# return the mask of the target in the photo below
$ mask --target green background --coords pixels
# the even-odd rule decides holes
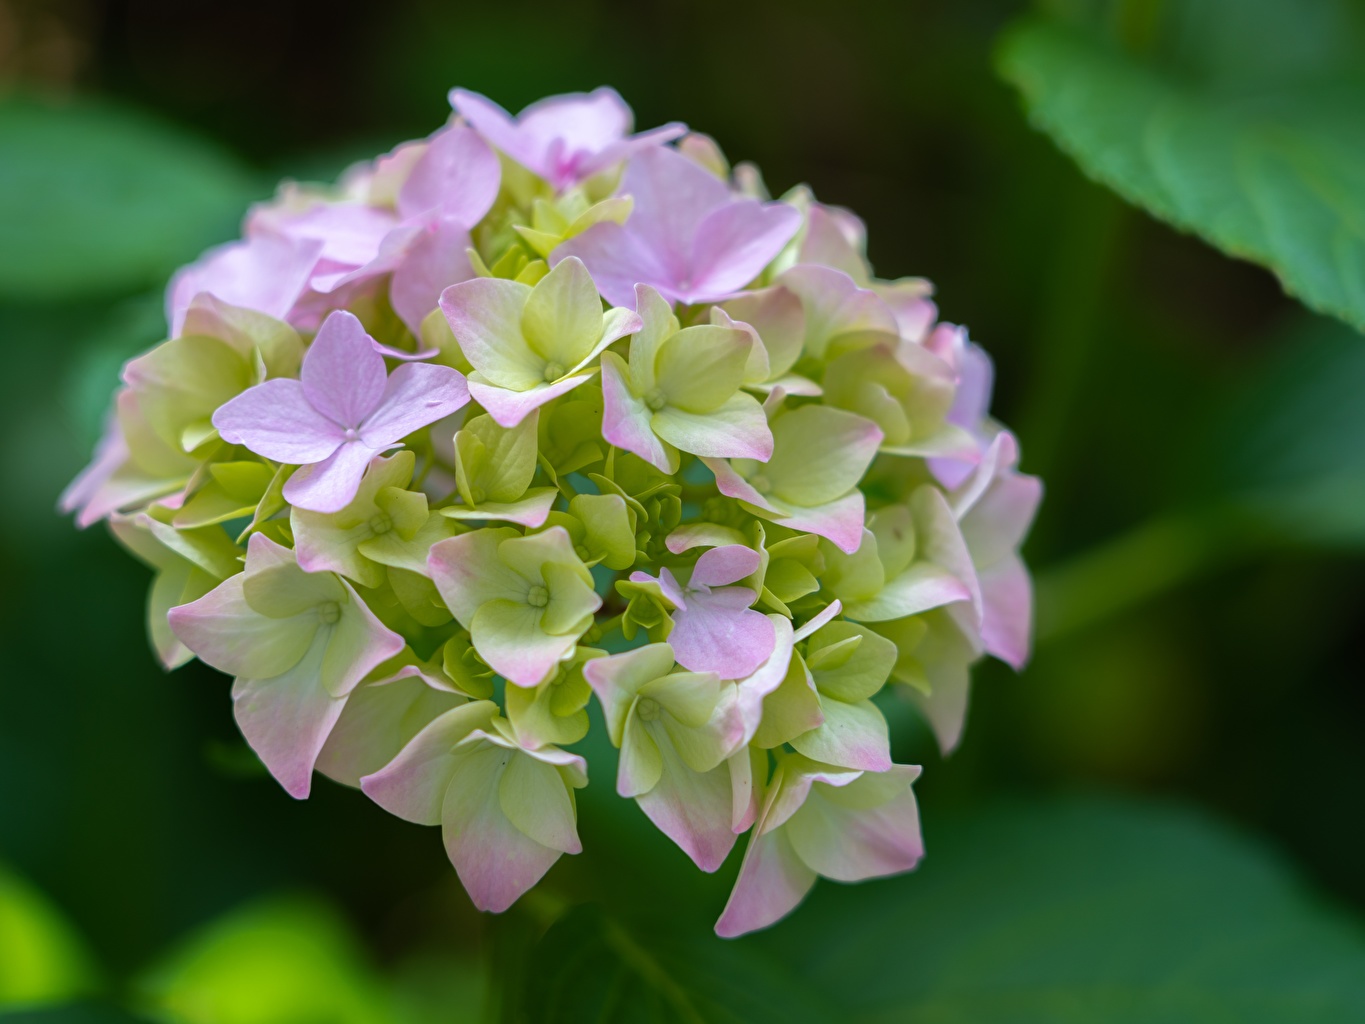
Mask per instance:
[[[1355,2],[874,2],[460,3],[402,0],[350,10],[329,3],[0,2],[0,569],[0,857],[14,874],[0,874],[0,1019],[92,1022],[137,1015],[192,1022],[465,1020],[1350,1021],[1365,1019],[1364,907],[1365,651],[1365,345],[1349,324],[1365,324],[1365,16]],[[86,460],[122,360],[161,337],[160,286],[174,267],[235,234],[242,211],[282,177],[331,178],[347,163],[437,127],[456,83],[517,109],[542,94],[614,84],[646,128],[676,118],[713,135],[731,158],[757,161],[774,193],[801,182],[866,219],[877,273],[932,277],[944,319],[966,324],[997,362],[996,414],[1020,435],[1024,469],[1044,476],[1048,492],[1026,554],[1040,584],[1038,654],[1023,674],[981,665],[963,747],[945,761],[907,707],[891,703],[897,760],[917,762],[928,861],[914,876],[850,888],[822,882],[806,907],[765,936],[728,943],[706,939],[739,859],[707,879],[611,790],[611,754],[594,750],[579,815],[584,847],[505,919],[480,917],[463,896],[436,837],[329,783],[298,805],[263,773],[232,725],[227,680],[196,664],[167,676],[154,664],[142,632],[146,574],[98,528],[79,533],[53,511],[58,491]]]

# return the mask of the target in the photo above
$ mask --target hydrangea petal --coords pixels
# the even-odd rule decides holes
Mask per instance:
[[[343,428],[358,427],[379,403],[385,389],[386,370],[383,358],[374,349],[373,341],[357,318],[349,312],[338,310],[327,317],[304,356],[300,378],[304,395],[314,408]]]
[[[491,701],[474,701],[451,709],[424,726],[387,765],[359,780],[364,793],[391,814],[416,824],[435,825],[441,823],[443,802],[458,760],[454,747],[474,731],[487,727],[498,708]]]
[[[336,513],[353,501],[370,460],[382,451],[357,440],[343,443],[324,461],[304,466],[290,477],[284,486],[283,495],[290,504],[317,513]]]
[[[403,363],[389,376],[382,396],[377,406],[360,427],[361,441],[374,448],[383,448],[400,441],[406,436],[447,416],[463,407],[470,397],[465,378],[459,371],[446,366],[420,363]]]
[[[918,767],[897,765],[881,776],[868,773],[839,790],[816,781],[807,800],[784,826],[793,848],[805,864],[824,877],[848,883],[912,870],[924,854],[917,807],[911,784],[919,774]]]
[[[637,803],[654,824],[680,847],[703,872],[713,872],[719,868],[734,845],[737,837],[731,828],[732,812],[732,794],[728,766],[723,765],[705,773],[695,772],[685,764],[662,729],[657,727],[650,730],[660,749],[663,767],[657,784],[637,797]]]
[[[561,851],[542,845],[521,832],[504,813],[498,791],[505,751],[490,744],[458,758],[445,794],[442,812],[443,836],[447,853],[474,905],[483,911],[503,912],[539,880],[561,855]]]
[[[669,639],[679,663],[695,672],[714,672],[723,679],[736,679],[748,676],[768,659],[777,644],[773,624],[767,617],[749,607],[755,596],[751,589],[740,587],[727,587],[704,593],[689,594],[687,608],[674,613],[675,625]]]
[[[308,401],[301,383],[294,379],[275,378],[249,389],[221,406],[212,416],[212,422],[224,440],[245,446],[250,450],[274,461],[295,465],[302,465],[324,461],[344,442],[344,429],[315,409]]]
[[[754,280],[795,234],[801,225],[801,215],[795,208],[779,203],[761,203],[756,200],[740,200],[710,213],[699,225],[693,244],[692,264],[693,270],[692,287],[686,300],[690,302],[716,301],[727,298]]]
[[[238,678],[233,687],[234,716],[245,739],[270,772],[288,793],[297,799],[304,799],[309,795],[314,764],[331,730],[342,713],[347,698],[330,695],[318,680],[328,644],[327,630],[318,630],[307,652],[297,664],[282,674],[268,679]]]

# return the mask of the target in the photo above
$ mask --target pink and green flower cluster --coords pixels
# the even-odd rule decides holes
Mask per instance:
[[[63,500],[82,526],[101,521],[156,574],[148,607],[150,639],[168,669],[196,657],[231,676],[235,718],[247,742],[290,795],[307,798],[315,771],[355,788],[400,818],[440,827],[451,862],[479,908],[505,910],[564,854],[580,852],[574,793],[589,782],[581,752],[595,700],[619,759],[615,787],[706,871],[716,870],[747,831],[742,870],[716,930],[728,936],[767,926],[794,909],[819,876],[849,882],[913,869],[923,852],[912,784],[920,768],[893,763],[882,703],[899,693],[919,707],[947,752],[961,736],[972,663],[989,654],[1018,667],[1028,658],[1032,589],[1018,550],[1040,499],[1040,482],[1019,472],[1016,440],[987,416],[992,364],[960,327],[939,321],[925,280],[877,280],[865,258],[862,222],[798,188],[773,201],[752,166],[729,167],[715,143],[676,124],[632,135],[632,114],[613,90],[545,99],[514,117],[482,96],[455,89],[450,123],[321,187],[290,185],[248,215],[243,236],[177,273],[166,295],[171,338],[126,365],[106,438]]]

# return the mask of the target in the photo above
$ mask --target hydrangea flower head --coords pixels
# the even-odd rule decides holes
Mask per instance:
[[[501,912],[593,837],[579,834],[575,793],[589,783],[582,743],[599,704],[617,761],[593,764],[703,871],[717,871],[748,833],[736,884],[715,928],[726,937],[769,926],[793,910],[819,877],[852,882],[914,869],[923,852],[913,785],[920,769],[894,762],[883,696],[889,686],[923,715],[946,753],[962,741],[972,664],[987,655],[1021,668],[1030,649],[1032,587],[1019,551],[1041,498],[1041,483],[1020,472],[1017,440],[989,416],[992,363],[960,326],[941,322],[924,279],[879,280],[866,260],[863,222],[799,188],[770,201],[752,169],[731,171],[717,144],[676,124],[637,134],[623,99],[608,88],[544,100],[514,116],[479,94],[455,89],[450,123],[346,173],[336,186],[291,185],[248,214],[243,236],[176,273],[167,291],[168,340],[128,363],[95,459],[61,498],[81,527],[100,521],[153,573],[147,633],[168,670],[196,657],[231,676],[234,717],[247,743],[291,796],[306,798],[319,771],[408,821],[440,828],[447,854],[476,907]]]

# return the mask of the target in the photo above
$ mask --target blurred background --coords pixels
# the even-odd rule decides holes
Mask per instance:
[[[1034,7],[1012,0],[815,0],[478,4],[413,0],[350,8],[320,1],[0,0],[0,572],[0,857],[13,875],[0,875],[0,949],[67,949],[50,991],[93,998],[76,1011],[22,1011],[25,1020],[98,1020],[122,1010],[193,1021],[469,1020],[512,1013],[505,985],[533,991],[562,959],[537,936],[567,906],[588,903],[703,933],[723,904],[739,851],[717,878],[703,878],[611,788],[611,758],[592,760],[594,784],[579,797],[585,854],[563,860],[522,909],[492,924],[469,908],[436,837],[323,780],[308,803],[294,803],[259,768],[232,725],[227,680],[196,663],[167,677],[146,648],[142,607],[149,575],[97,528],[80,533],[53,511],[59,490],[86,461],[122,360],[161,338],[161,285],[174,267],[235,234],[244,208],[284,178],[331,180],[346,164],[438,127],[453,84],[482,91],[513,111],[546,94],[613,84],[634,107],[639,128],[677,119],[714,136],[731,159],[756,161],[775,195],[800,182],[866,219],[877,274],[933,278],[943,318],[966,324],[997,361],[996,415],[1021,436],[1024,470],[1044,476],[1048,492],[1026,554],[1040,584],[1038,653],[1024,673],[980,665],[964,744],[946,761],[908,709],[894,706],[897,759],[926,766],[918,786],[929,858],[921,874],[851,890],[823,882],[814,902],[770,937],[721,947],[780,964],[840,943],[898,892],[909,902],[886,943],[903,970],[957,912],[948,896],[1011,907],[1010,878],[1056,887],[1082,942],[1110,950],[1123,926],[1098,892],[1064,895],[1111,847],[1174,872],[1145,876],[1150,893],[1170,892],[1219,843],[1256,878],[1331,909],[1336,928],[1364,909],[1362,784],[1365,780],[1365,347],[1358,333],[1287,298],[1273,274],[1167,226],[1090,181],[1030,120],[993,62],[1002,30],[1024,14],[1076,23],[1184,81],[1230,91],[1361,60],[1365,18],[1353,3],[1061,3]],[[307,963],[284,972],[330,994],[325,1008],[271,989],[272,935]],[[976,1016],[888,1015],[884,1020],[1135,1020],[977,1009]],[[1205,911],[1211,944],[1257,901],[1232,892]],[[254,992],[230,1012],[194,1000],[215,985]],[[833,988],[822,996],[847,1007],[860,998]],[[1342,963],[1365,964],[1346,938]],[[1322,999],[1347,981],[1315,981]],[[1050,930],[1018,933],[1017,949]]]

